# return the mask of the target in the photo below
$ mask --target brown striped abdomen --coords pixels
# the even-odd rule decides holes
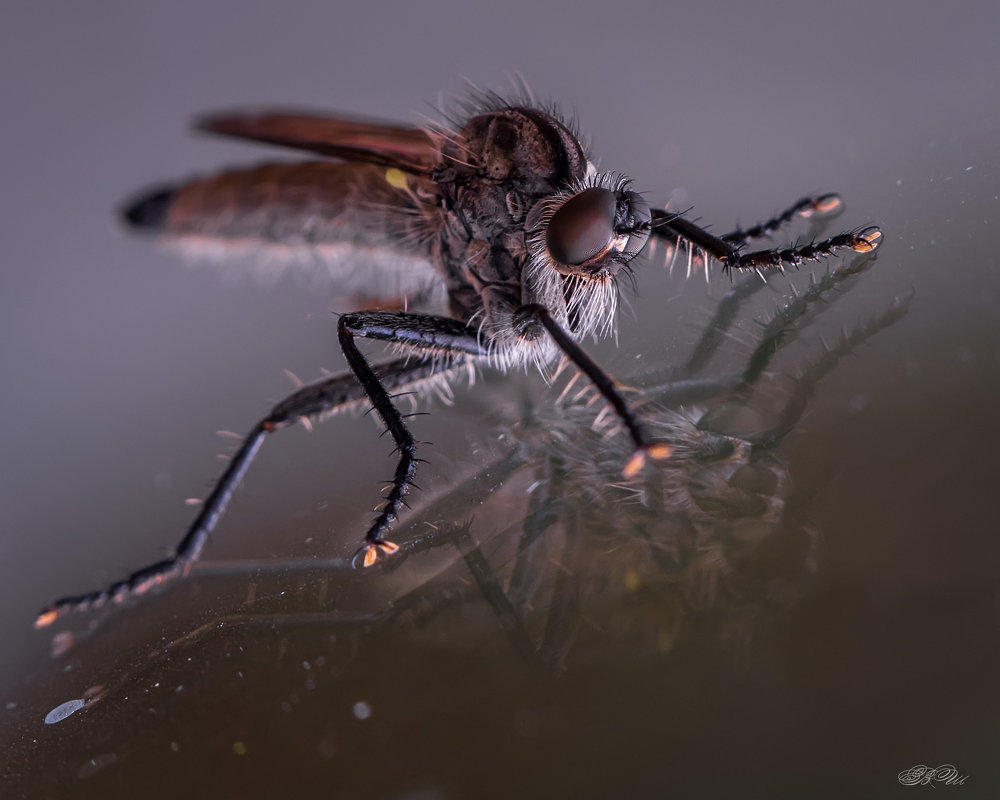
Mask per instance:
[[[436,184],[375,165],[316,161],[301,163],[278,163],[226,172],[188,183],[147,192],[124,208],[121,215],[129,228],[171,238],[197,237],[216,241],[311,247],[339,244],[394,250],[412,257],[427,258],[434,225],[435,204],[422,202],[417,197],[435,197]]]

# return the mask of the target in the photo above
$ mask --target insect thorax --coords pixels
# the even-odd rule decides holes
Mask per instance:
[[[557,351],[545,337],[526,339],[515,330],[511,314],[523,304],[537,302],[546,305],[561,322],[567,322],[567,311],[558,286],[562,279],[554,273],[543,286],[529,274],[532,260],[531,231],[525,231],[529,213],[538,203],[556,194],[562,188],[583,182],[588,170],[587,154],[575,134],[565,124],[549,114],[533,108],[517,107],[492,110],[471,117],[456,134],[447,136],[435,174],[448,215],[441,233],[441,264],[448,282],[451,314],[478,325],[496,367],[532,362],[542,366],[552,361]]]

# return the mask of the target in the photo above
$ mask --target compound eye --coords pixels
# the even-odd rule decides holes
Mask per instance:
[[[615,235],[614,231],[617,203],[615,194],[607,189],[595,187],[581,191],[561,206],[551,217],[546,232],[546,246],[552,258],[559,263],[570,266],[581,265],[608,248]]]

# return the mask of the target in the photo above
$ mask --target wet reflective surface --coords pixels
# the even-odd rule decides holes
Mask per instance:
[[[36,611],[59,594],[90,589],[146,563],[176,542],[215,468],[216,428],[246,429],[287,388],[282,367],[308,378],[335,361],[332,308],[345,308],[320,284],[284,280],[271,288],[179,262],[105,231],[108,212],[132,188],[191,167],[254,159],[254,151],[190,143],[182,127],[190,112],[243,101],[282,100],[400,117],[463,69],[430,61],[406,80],[362,82],[358,95],[329,77],[352,50],[317,57],[301,95],[289,95],[294,79],[235,84],[164,78],[172,20],[125,17],[97,61],[71,18],[50,34],[104,83],[78,83],[52,108],[78,119],[59,135],[25,90],[11,148],[31,162],[6,210],[12,225],[5,301],[5,431],[0,795],[13,797],[256,796],[416,797],[525,796],[910,796],[930,786],[902,786],[896,776],[916,765],[953,764],[967,782],[935,789],[967,797],[994,797],[998,667],[995,508],[998,378],[996,113],[985,100],[987,20],[885,20],[865,49],[831,17],[795,21],[775,7],[765,23],[735,17],[732,43],[774,29],[805,76],[786,75],[780,101],[725,89],[779,74],[782,61],[741,61],[717,46],[718,61],[664,54],[663,31],[638,49],[650,74],[698,72],[702,88],[676,85],[668,102],[630,106],[629,124],[614,123],[616,95],[582,77],[563,83],[547,58],[487,57],[475,79],[496,82],[503,68],[520,67],[538,89],[569,96],[606,167],[630,170],[655,202],[690,205],[717,230],[753,222],[809,191],[839,190],[847,207],[832,227],[879,223],[887,238],[877,257],[790,322],[752,397],[713,391],[679,417],[651,404],[647,412],[691,444],[687,455],[629,485],[620,478],[622,442],[591,429],[595,413],[530,376],[490,377],[415,422],[418,438],[432,441],[413,508],[399,530],[411,553],[385,571],[354,571],[345,566],[391,462],[367,419],[335,418],[311,435],[298,429],[270,443],[192,576],[123,610],[69,618],[42,632],[30,628]],[[621,344],[587,348],[641,397],[668,405],[663,384],[692,351],[730,284],[668,274],[661,251],[638,274],[641,293],[621,322]],[[744,302],[702,377],[732,376],[750,361],[790,283],[780,278]],[[750,459],[745,441],[776,426],[825,350],[889,312],[892,322],[839,356],[777,446]],[[156,87],[157,103],[142,101],[119,57]],[[238,22],[241,42],[274,30],[273,19]],[[672,23],[694,40],[706,21],[676,11]],[[204,69],[222,58],[194,35],[195,61]],[[735,438],[700,439],[691,422]],[[774,123],[778,109],[799,111],[796,122]],[[808,273],[790,279],[806,295]],[[42,90],[62,85],[39,72]],[[746,120],[735,136],[731,109]]]

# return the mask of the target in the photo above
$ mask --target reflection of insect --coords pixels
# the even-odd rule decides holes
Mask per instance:
[[[145,610],[157,641],[136,643],[134,626],[105,628],[97,646],[106,649],[117,634],[121,648],[143,654],[127,661],[157,671],[176,659],[178,648],[234,634],[249,653],[260,650],[259,631],[280,626],[285,637],[297,627],[369,630],[392,622],[401,636],[462,642],[462,649],[492,654],[501,629],[515,653],[529,663],[559,670],[571,662],[659,654],[694,641],[718,641],[739,662],[749,656],[753,640],[802,597],[813,577],[824,531],[813,527],[810,481],[797,480],[777,449],[805,413],[818,383],[860,346],[906,314],[910,297],[904,294],[817,351],[806,335],[874,262],[859,257],[780,297],[776,310],[734,364],[732,349],[719,347],[748,321],[753,294],[775,286],[750,277],[730,287],[690,353],[669,369],[629,377],[629,399],[653,433],[672,442],[673,457],[631,480],[621,480],[621,463],[629,454],[624,437],[608,437],[587,402],[593,393],[536,404],[524,397],[475,438],[483,457],[475,474],[455,476],[447,492],[414,507],[407,518],[402,552],[423,555],[418,568],[399,573],[375,587],[360,581],[346,558],[201,561],[191,566],[190,583]],[[62,630],[52,641],[55,656],[81,647],[100,620],[92,619],[86,635]],[[127,692],[143,679],[125,670],[104,697]],[[814,354],[807,361],[786,351],[798,341]],[[734,419],[750,408],[759,412],[752,424]],[[484,601],[497,620],[481,616]],[[351,386],[352,374],[339,379]]]
[[[633,378],[642,387],[629,396],[652,433],[672,442],[673,458],[631,481],[620,480],[621,441],[603,438],[600,426],[587,425],[586,403],[538,410],[538,419],[512,428],[528,455],[518,464],[523,480],[508,480],[502,470],[491,469],[477,497],[463,497],[457,507],[478,509],[470,532],[456,528],[452,534],[469,572],[518,652],[554,667],[564,666],[570,649],[589,648],[587,658],[620,657],[624,650],[608,643],[628,641],[627,653],[666,651],[690,636],[717,638],[739,656],[745,656],[756,633],[799,600],[814,574],[820,532],[813,529],[808,494],[776,450],[806,411],[818,383],[860,345],[900,319],[908,310],[910,295],[898,296],[876,315],[848,329],[797,370],[794,379],[774,366],[775,357],[814,323],[818,309],[828,309],[873,261],[861,258],[840,266],[781,299],[745,358],[730,372],[704,371],[733,325],[739,308],[765,284],[755,279],[736,284],[726,295],[690,355],[668,370]],[[777,402],[750,430],[734,419],[751,407],[763,408]],[[454,605],[459,594],[453,574],[439,607]],[[522,511],[490,512],[490,502],[502,507],[520,493]],[[506,492],[488,491],[499,480],[509,485]]]
[[[339,341],[358,385],[334,378],[302,388],[277,406],[251,430],[172,558],[143,569],[106,590],[58,601],[38,618],[38,625],[50,624],[65,609],[86,608],[138,592],[186,571],[195,560],[268,432],[369,400],[395,441],[400,460],[384,503],[355,559],[366,566],[399,548],[385,537],[403,505],[417,467],[416,443],[389,392],[436,382],[458,369],[487,364],[500,369],[532,363],[544,370],[565,360],[585,375],[608,403],[630,436],[632,454],[625,459],[624,475],[636,476],[648,458],[668,457],[671,445],[652,440],[609,376],[584,353],[575,340],[609,332],[616,322],[617,279],[653,236],[675,247],[698,248],[729,271],[779,269],[846,249],[870,253],[882,240],[875,226],[800,247],[743,252],[748,240],[770,233],[795,218],[825,215],[841,208],[836,194],[803,199],[780,215],[749,230],[716,237],[677,214],[652,209],[621,175],[596,172],[576,134],[551,112],[538,109],[528,99],[512,103],[485,94],[467,105],[465,121],[448,128],[421,129],[291,113],[210,116],[198,122],[200,130],[294,148],[335,159],[241,170],[146,194],[123,212],[130,226],[193,245],[213,243],[307,250],[358,265],[412,288],[417,267],[426,264],[447,295],[447,315],[378,310],[343,314],[338,326]],[[355,344],[358,336],[389,342],[405,357],[374,369]]]

